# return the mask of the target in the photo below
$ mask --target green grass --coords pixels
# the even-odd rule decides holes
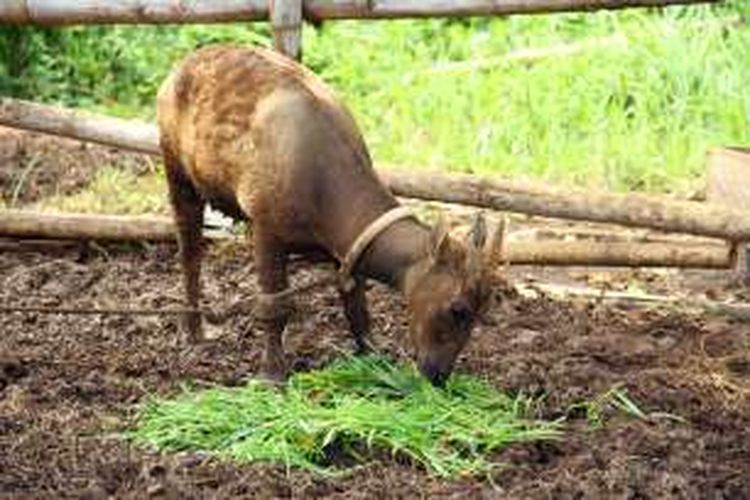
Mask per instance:
[[[479,20],[445,25],[435,21],[373,24],[369,26],[341,23],[306,38],[307,60],[342,91],[363,126],[377,161],[462,171],[540,178],[548,181],[619,190],[680,191],[702,179],[706,149],[719,144],[750,144],[750,27],[740,23],[735,12],[704,7],[667,9],[661,15],[639,10],[625,12],[512,18],[502,21]],[[590,47],[568,56],[545,57],[529,62],[501,59],[528,47],[545,49],[589,42],[603,38],[616,41],[602,47]],[[449,62],[488,60],[497,62],[483,70],[442,72],[434,71]],[[346,52],[340,48],[347,39]]]
[[[166,182],[162,169],[143,175],[137,175],[131,171],[104,166],[95,173],[93,181],[82,191],[68,195],[58,195],[43,199],[37,204],[38,208],[44,211],[56,211],[65,212],[132,215],[148,213],[153,214],[171,214],[168,203]]]
[[[435,389],[411,368],[399,367],[380,357],[342,359],[323,370],[293,375],[283,392],[257,380],[236,388],[214,388],[200,391],[188,390],[174,399],[154,399],[146,405],[131,436],[136,443],[166,451],[203,450],[231,460],[275,462],[327,475],[344,473],[379,456],[390,455],[422,466],[440,477],[487,474],[495,465],[487,454],[515,442],[556,438],[559,434],[559,424],[529,419],[530,400],[521,397],[509,398],[478,379],[462,375],[452,377],[445,390]]]
[[[542,179],[551,182],[606,189],[687,192],[702,184],[706,151],[714,145],[750,144],[750,1],[730,0],[719,5],[483,19],[370,22],[329,22],[320,29],[307,27],[304,32],[304,61],[336,89],[356,115],[377,163]],[[59,31],[37,30],[25,45],[17,31],[0,43],[0,49],[28,55],[7,60],[28,62],[0,66],[0,92],[150,119],[153,115],[153,97],[157,87],[175,61],[199,45],[222,41],[270,44],[266,24],[240,25],[165,27],[90,27]],[[557,50],[557,55],[527,59],[513,57],[526,49]],[[480,69],[444,69],[446,64],[489,61]],[[559,54],[572,46],[580,49]]]

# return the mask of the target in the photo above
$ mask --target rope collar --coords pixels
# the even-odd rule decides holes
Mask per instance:
[[[339,269],[339,278],[340,286],[344,292],[350,292],[355,286],[355,281],[351,274],[363,253],[374,240],[378,236],[397,221],[408,218],[412,218],[415,216],[409,208],[403,206],[399,206],[385,212],[377,218],[364,229],[356,239],[343,259]]]

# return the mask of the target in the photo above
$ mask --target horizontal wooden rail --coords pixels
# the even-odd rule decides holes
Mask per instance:
[[[269,19],[268,0],[168,0],[5,0],[0,3],[0,23],[51,25],[132,23],[202,23],[262,20]],[[306,0],[303,4],[303,14],[306,19],[316,21],[327,19],[383,19],[421,17],[495,16],[500,15],[572,11],[588,11],[600,9],[620,9],[634,7],[654,7],[681,4],[711,3],[719,0]]]
[[[158,133],[157,127],[153,124],[134,120],[128,120],[102,115],[95,115],[68,108],[57,107],[8,98],[0,98],[0,125],[77,139],[160,156]]]
[[[453,203],[499,210],[567,219],[610,223],[719,238],[734,241],[750,241],[750,212],[706,203],[668,200],[643,194],[617,194],[587,190],[564,190],[540,185],[466,175],[380,169],[379,174],[387,186],[398,196]],[[160,155],[157,130],[154,125],[81,113],[75,111],[6,98],[0,100],[0,125],[33,130]]]
[[[378,173],[395,195],[431,201],[438,201],[498,210],[565,219],[618,224],[631,227],[640,227],[672,232],[719,238],[732,241],[747,241],[750,234],[750,212],[712,204],[664,199],[651,195],[610,193],[592,190],[565,190],[539,184],[534,184],[462,174],[429,173],[412,170],[393,171],[380,169]]]
[[[6,237],[45,240],[91,240],[114,241],[175,241],[176,227],[171,218],[160,216],[107,215],[95,214],[65,214],[45,213],[15,210],[0,210],[0,237]],[[204,237],[211,240],[225,239],[231,236],[225,231],[207,227],[204,231]]]
[[[709,243],[684,246],[678,243],[664,243],[644,242],[636,244],[617,242],[598,242],[588,241],[570,242],[555,240],[529,241],[515,241],[511,240],[505,241],[502,253],[505,262],[512,264],[550,265],[561,266],[577,265],[642,267],[649,266],[693,268],[728,268],[731,264],[729,246],[719,243]],[[129,216],[74,214],[54,214],[19,211],[0,211],[0,237],[64,240],[140,241],[174,241],[176,232],[175,226],[171,218],[152,216]],[[205,235],[210,239],[224,239],[233,237],[227,233],[207,230]]]
[[[175,239],[175,225],[171,219],[163,217],[69,214],[53,214],[19,211],[0,211],[0,236],[11,237],[86,240],[129,241],[171,241]]]
[[[560,266],[663,267],[728,269],[732,265],[731,250],[730,246],[725,244],[700,244],[684,246],[678,243],[667,243],[645,242],[635,243],[613,242],[541,240],[539,241],[509,241],[505,243],[503,251],[504,259],[511,264],[543,265]]]

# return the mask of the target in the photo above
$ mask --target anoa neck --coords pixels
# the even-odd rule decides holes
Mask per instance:
[[[428,257],[429,253],[431,233],[429,228],[415,219],[410,218],[395,222],[376,237],[362,255],[354,269],[356,273],[383,283],[407,294],[414,273]]]

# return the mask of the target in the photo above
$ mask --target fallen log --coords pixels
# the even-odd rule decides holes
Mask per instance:
[[[170,219],[162,217],[68,214],[63,215],[16,211],[1,211],[0,216],[0,236],[47,239],[81,239],[123,241],[169,241],[174,240],[175,228],[174,224]]]
[[[580,241],[636,244],[645,243],[664,243],[685,246],[699,246],[707,244],[720,245],[727,245],[723,242],[719,242],[715,239],[696,236],[690,236],[668,233],[653,232],[646,230],[635,230],[619,231],[610,229],[582,227],[575,225],[567,225],[562,227],[546,226],[533,226],[512,231],[508,234],[508,238],[514,241],[542,240]]]
[[[670,201],[642,194],[615,194],[595,191],[565,190],[540,185],[466,175],[379,169],[379,174],[387,186],[398,196],[466,205],[498,210],[568,219],[611,223],[719,238],[734,241],[750,241],[750,214],[742,210],[698,202]],[[12,99],[0,99],[0,124],[120,147],[159,155],[158,134],[155,125],[94,115]]]
[[[21,210],[0,210],[0,237],[46,240],[90,240],[113,241],[174,241],[176,232],[175,225],[171,218],[153,215],[115,215],[29,212]],[[228,231],[205,226],[203,233],[205,238],[212,240],[220,240],[234,238]]]
[[[575,242],[547,240],[543,241],[504,241],[502,252],[504,261],[511,264],[553,265],[558,266],[574,265],[615,266],[639,267],[644,266],[669,266],[688,268],[726,268],[731,264],[728,245],[712,244],[685,246],[678,244],[656,243],[642,243],[634,245],[617,242]],[[31,238],[61,240],[147,241],[174,241],[176,230],[173,222],[169,217],[72,214],[52,214],[18,211],[0,211],[0,237]],[[206,230],[208,239],[223,240],[235,237],[227,232]]]
[[[540,241],[506,241],[502,253],[504,260],[513,265],[582,266],[633,267],[677,267],[682,268],[725,269],[731,267],[731,246],[724,244],[709,244],[686,246],[676,244],[645,242],[635,244],[618,242],[567,241],[545,240]]]
[[[238,22],[264,20],[269,18],[269,0],[192,0],[188,2],[180,0],[141,0],[124,2],[120,0],[6,0],[0,3],[0,23],[51,25],[133,23],[181,23]],[[548,12],[587,11],[602,9],[620,9],[634,7],[652,7],[685,4],[712,3],[719,0],[306,0],[303,5],[304,18],[313,21],[328,19],[380,19],[418,17],[444,17],[489,16]]]
[[[432,201],[440,201],[503,211],[516,212],[558,218],[618,224],[631,227],[639,227],[739,241],[747,240],[750,235],[750,213],[731,208],[696,202],[666,200],[643,194],[618,194],[585,190],[564,190],[542,185],[479,177],[463,174],[424,173],[412,171],[400,171],[380,170],[379,174],[395,195]]]
[[[46,105],[8,98],[0,98],[0,125],[29,130],[111,146],[161,156],[157,128],[153,124],[135,120],[128,120],[102,115],[96,115],[72,109]]]
[[[0,237],[5,237],[47,240],[91,240],[114,241],[175,241],[176,227],[169,217],[151,216],[96,215],[90,214],[56,214],[10,210],[0,211]],[[229,237],[227,232],[208,229],[204,232],[207,239],[225,239]]]

